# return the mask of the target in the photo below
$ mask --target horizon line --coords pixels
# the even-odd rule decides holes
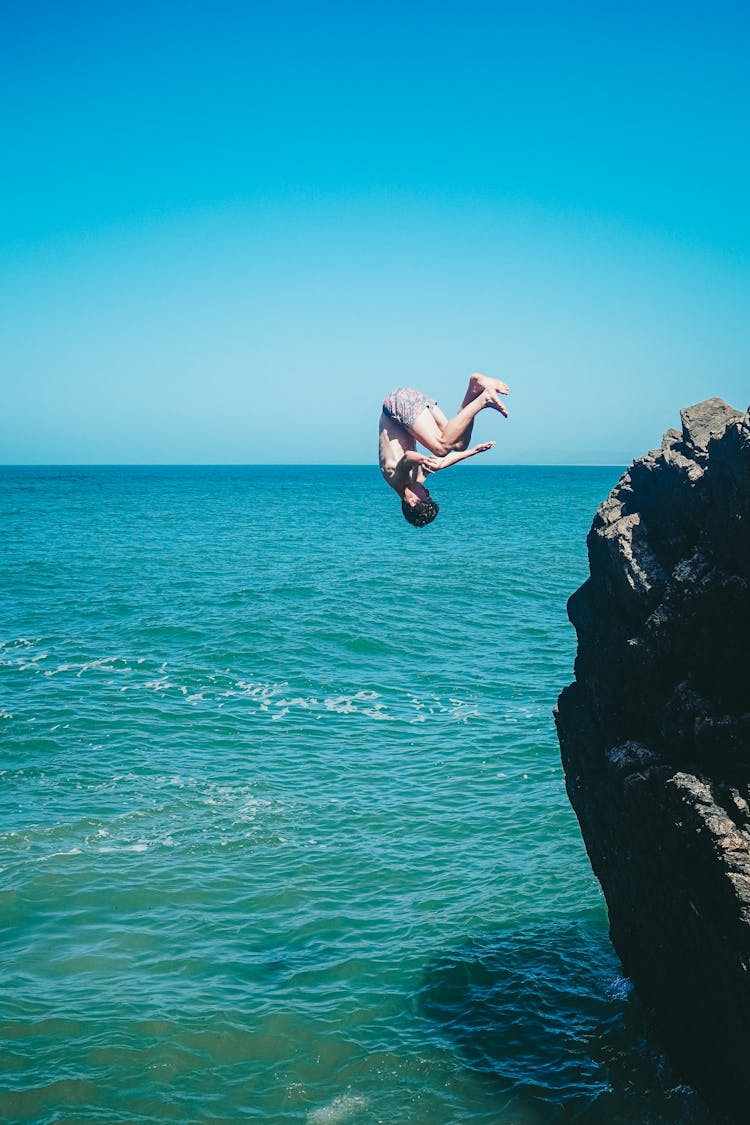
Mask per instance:
[[[340,469],[351,468],[370,468],[378,472],[378,467],[368,462],[281,462],[277,463],[259,462],[119,462],[14,462],[0,464],[0,470],[9,469],[72,468],[84,469],[99,468],[261,468],[265,469],[312,468]],[[633,462],[587,462],[506,462],[466,466],[472,471],[500,468],[619,468]]]

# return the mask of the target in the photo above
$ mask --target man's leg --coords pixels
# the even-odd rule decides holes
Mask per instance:
[[[461,412],[474,401],[484,395],[484,400],[480,409],[487,407],[498,410],[507,418],[507,410],[497,396],[501,393],[508,394],[508,387],[499,380],[493,379],[476,373],[471,376],[460,410],[453,419],[445,422],[441,427],[443,440],[449,443],[454,450],[463,451],[468,447],[470,442],[475,414],[471,415],[467,425],[461,431]],[[459,433],[454,437],[457,428]],[[483,392],[489,392],[489,396]]]
[[[505,388],[501,393],[506,393],[505,384],[481,375],[472,375],[463,402],[456,415],[449,420],[438,407],[422,410],[411,428],[412,434],[435,455],[442,456],[454,450],[463,451],[468,447],[476,414],[484,408],[496,409],[507,417],[507,411],[498,398],[499,388]]]

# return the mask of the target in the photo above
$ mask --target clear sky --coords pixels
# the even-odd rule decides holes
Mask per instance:
[[[5,7],[0,45],[0,380],[0,463],[362,463],[374,461],[379,403],[392,386],[413,382],[452,411],[474,369],[502,377],[511,385],[511,421],[484,411],[474,432],[498,442],[488,461],[524,463],[624,463],[656,444],[684,406],[716,393],[744,409],[750,399],[750,8],[738,3],[447,3],[298,3],[31,0]]]

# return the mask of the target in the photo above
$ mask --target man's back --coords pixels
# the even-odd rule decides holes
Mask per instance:
[[[395,419],[390,417],[383,412],[380,417],[379,448],[379,463],[381,472],[386,482],[398,492],[399,488],[401,474],[396,474],[397,466],[401,463],[405,453],[416,449],[416,442],[412,435]]]

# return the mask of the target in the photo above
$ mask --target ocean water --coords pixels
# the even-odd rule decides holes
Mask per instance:
[[[407,526],[376,468],[49,468],[0,469],[0,918],[0,1119],[9,1123],[287,1122],[434,1125],[473,1122],[495,1125],[711,1123],[702,1103],[670,1071],[608,943],[605,909],[566,796],[551,712],[558,692],[571,679],[575,640],[564,602],[586,575],[585,536],[596,506],[618,478],[618,469],[461,467],[433,482],[441,518],[422,532]]]

